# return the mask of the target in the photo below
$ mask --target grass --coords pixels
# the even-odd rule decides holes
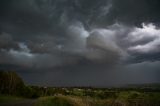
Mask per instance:
[[[126,106],[135,106],[135,104],[137,104],[141,106],[147,106],[145,105],[154,106],[159,106],[160,102],[160,93],[143,93],[135,91],[124,91],[119,93],[117,98],[108,98],[104,99],[96,98],[88,96],[75,96],[69,95],[65,96],[63,95],[51,96],[45,97],[41,97],[35,100],[35,102],[36,102],[34,106],[110,106],[114,105],[119,106],[125,105]],[[13,96],[10,96],[0,95],[0,103],[13,103],[26,100],[26,99]]]
[[[55,96],[53,96],[41,97],[35,100],[35,105],[33,106],[110,106],[114,105],[119,106],[125,105],[126,106],[133,106],[137,105],[144,106],[148,105],[149,106],[160,106],[160,92],[147,92],[129,91],[122,91],[115,94],[118,95],[114,98],[111,98],[113,97],[109,95],[108,97],[106,96],[105,96],[106,98],[101,99],[101,98],[93,96],[92,98],[92,96],[72,95],[66,95],[58,94]],[[0,95],[0,103],[11,103],[27,100],[24,98],[12,96]],[[105,93],[106,95],[109,93]]]
[[[125,105],[126,106],[135,106],[137,104],[143,106],[149,105],[150,106],[155,106],[155,105],[159,106],[160,102],[160,93],[152,93],[154,92],[149,93],[145,93],[134,91],[123,91],[119,93],[118,93],[116,98],[108,98],[104,99],[98,98],[87,96],[70,96],[72,95],[64,96],[60,95],[55,97],[44,97],[39,99],[37,105],[35,106],[113,106],[111,105],[121,106]]]
[[[147,105],[152,106],[152,105],[155,106],[160,106],[160,93],[156,92],[157,93],[151,92],[145,93],[134,91],[123,91],[125,92],[120,92],[118,97],[117,100],[119,100],[123,102],[124,103],[129,104],[126,106],[130,105],[128,106],[132,105],[136,105],[135,104],[143,106]]]
[[[25,99],[23,98],[18,97],[14,96],[2,95],[0,95],[0,96],[0,103],[11,103],[9,102],[21,101]]]
[[[39,98],[35,106],[111,106],[114,101],[115,100],[109,99],[103,100],[90,97],[86,97],[72,96],[56,96],[52,97],[43,97]]]
[[[64,98],[60,97],[42,97],[38,99],[36,104],[34,105],[37,106],[73,106],[73,104],[69,101]]]

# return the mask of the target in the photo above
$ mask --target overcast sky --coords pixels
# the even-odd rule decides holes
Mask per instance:
[[[160,83],[160,0],[1,0],[0,3],[0,70],[14,70],[19,73],[27,84],[54,86],[117,86],[125,84]]]

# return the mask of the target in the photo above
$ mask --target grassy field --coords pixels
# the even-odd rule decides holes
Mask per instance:
[[[103,106],[110,105],[112,102],[109,100],[102,100],[94,99],[89,97],[85,97],[69,96],[56,96],[52,97],[43,97],[38,99],[36,105],[34,106]]]
[[[16,102],[20,101],[25,100],[24,98],[20,97],[13,96],[5,95],[0,95],[0,103],[4,103],[9,102],[7,103],[12,102]]]
[[[130,91],[128,92],[120,92],[116,98],[107,98],[102,99],[93,97],[85,96],[64,96],[62,95],[50,97],[45,97],[39,98],[36,104],[36,106],[160,106],[160,93],[151,93],[147,94],[134,91]]]
[[[98,96],[93,96],[95,91],[93,89],[92,96],[84,95],[86,96],[78,95],[65,95],[67,96],[61,95],[49,97],[45,97],[39,98],[36,104],[36,106],[160,106],[160,93],[158,92],[147,92],[129,91],[121,91],[116,93],[116,97],[114,92],[113,95],[115,96],[109,95],[105,98],[101,98]],[[81,94],[79,89],[78,89],[76,94]],[[101,93],[104,94],[103,90],[101,90]],[[76,92],[76,90],[73,91]]]
[[[94,89],[90,89],[90,92],[87,92],[87,94],[84,94],[83,89],[74,89],[73,91],[72,89],[72,94],[65,95],[61,94],[60,93],[53,96],[43,96],[36,99],[34,99],[34,103],[33,104],[33,99],[27,101],[27,99],[11,96],[7,96],[1,95],[0,98],[0,104],[3,103],[10,103],[14,104],[16,103],[18,105],[14,105],[15,106],[21,106],[23,103],[23,106],[160,106],[160,92],[141,92],[132,90],[126,91],[108,91],[108,94],[105,89],[103,90],[99,89],[95,90]],[[4,105],[6,106],[14,106],[12,105],[11,104],[9,105]],[[69,92],[71,92],[70,90]]]
[[[55,97],[56,96],[52,97],[42,97],[38,99],[35,105],[36,106],[73,106],[71,102],[66,99],[62,97],[57,97],[59,96]]]

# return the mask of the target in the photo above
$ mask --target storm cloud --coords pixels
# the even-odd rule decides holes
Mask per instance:
[[[160,2],[157,0],[124,0],[120,1],[116,0],[34,0],[30,1],[26,0],[1,0],[0,3],[0,69],[5,70],[15,70],[21,74],[26,81],[32,84],[45,84],[57,86],[78,86],[82,85],[87,86],[100,86],[115,85],[141,82],[142,83],[156,83],[160,81],[156,75],[159,75],[158,68],[159,70],[160,50],[160,32],[159,21],[160,23],[159,6]],[[44,83],[40,83],[41,77],[44,81]],[[144,64],[150,68],[148,69],[144,67]],[[75,82],[71,79],[74,75]],[[131,77],[131,75],[139,77],[137,78]],[[41,74],[46,74],[43,78]],[[37,76],[36,80],[33,76]],[[112,78],[114,77],[115,81]]]

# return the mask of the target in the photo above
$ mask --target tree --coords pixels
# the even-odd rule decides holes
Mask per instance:
[[[23,88],[25,86],[22,79],[18,76],[16,72],[10,71],[4,72],[6,71],[0,71],[0,93],[5,94],[13,94],[17,93],[19,89]]]

